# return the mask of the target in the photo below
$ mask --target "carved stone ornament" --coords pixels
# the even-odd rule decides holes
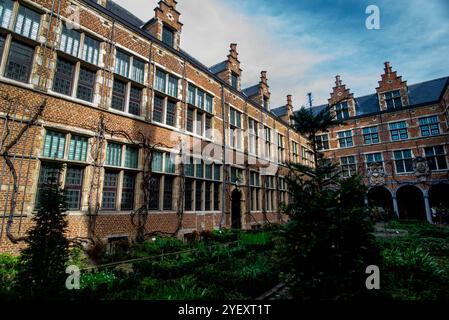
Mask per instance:
[[[386,174],[383,167],[380,163],[373,163],[368,166],[367,178],[368,177],[370,187],[371,186],[381,186],[385,185],[386,181]]]
[[[417,177],[421,179],[425,179],[430,173],[430,169],[428,163],[426,159],[422,157],[418,157],[413,160],[413,165],[416,178]]]

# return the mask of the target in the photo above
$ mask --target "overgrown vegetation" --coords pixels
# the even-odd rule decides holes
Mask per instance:
[[[382,269],[383,281],[383,289],[389,298],[397,300],[449,300],[449,228],[432,225],[424,222],[403,222],[395,221],[389,223],[388,228],[404,230],[408,231],[408,235],[389,239],[378,239],[382,249],[383,264]]]
[[[187,244],[172,238],[158,238],[154,241],[149,241],[131,248],[130,257],[143,259],[126,265],[85,273],[81,276],[81,290],[73,293],[75,299],[135,299],[158,300],[172,300],[185,299],[189,300],[248,299],[255,298],[279,283],[279,269],[273,257],[274,241],[276,236],[276,232],[250,232],[214,231],[207,237],[207,241],[191,244]]]

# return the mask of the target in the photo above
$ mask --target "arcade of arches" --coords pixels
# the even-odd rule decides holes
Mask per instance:
[[[449,183],[439,183],[427,189],[422,189],[414,185],[404,185],[393,191],[385,187],[374,187],[369,190],[368,195],[368,202],[370,206],[378,208],[389,217],[396,215],[399,219],[414,220],[426,220],[433,223],[432,214],[437,212],[440,207],[449,208]]]

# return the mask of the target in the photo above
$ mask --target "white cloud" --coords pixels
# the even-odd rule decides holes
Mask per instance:
[[[182,48],[200,61],[209,66],[225,60],[229,49],[229,44],[234,42],[238,44],[239,58],[243,72],[243,87],[259,83],[260,71],[264,70],[268,71],[269,84],[272,95],[272,106],[276,107],[285,104],[287,94],[292,94],[297,97],[296,101],[300,104],[305,102],[307,91],[317,86],[305,86],[304,80],[316,65],[331,58],[330,56],[301,47],[300,43],[305,42],[282,31],[288,26],[289,21],[282,17],[260,16],[250,16],[231,7],[225,1],[213,0],[189,0],[187,1],[179,1],[177,9],[181,14],[181,20],[184,24],[182,38]],[[156,0],[114,0],[146,22],[154,15],[153,9],[158,5]],[[335,59],[335,52],[331,57]]]

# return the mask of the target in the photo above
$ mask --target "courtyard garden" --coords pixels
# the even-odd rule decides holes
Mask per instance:
[[[80,290],[68,291],[64,298],[78,300],[227,300],[235,299],[252,300],[260,296],[282,282],[283,278],[277,255],[278,247],[283,245],[279,235],[283,228],[273,227],[260,231],[237,231],[223,230],[204,234],[202,242],[186,243],[176,239],[156,237],[139,245],[117,247],[115,251],[105,250],[97,256],[96,266],[78,247],[72,249],[69,265],[78,265],[81,270]],[[376,241],[381,251],[382,261],[381,270],[381,298],[389,300],[449,300],[449,228],[418,222],[406,222],[392,221],[378,228]],[[15,299],[19,258],[6,255],[0,255],[0,299]]]

